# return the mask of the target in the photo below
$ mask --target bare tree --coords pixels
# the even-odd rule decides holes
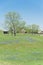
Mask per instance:
[[[5,22],[12,34],[16,35],[16,29],[19,24],[20,16],[18,13],[14,12],[8,12],[5,17]]]

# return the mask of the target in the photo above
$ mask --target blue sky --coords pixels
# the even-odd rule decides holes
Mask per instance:
[[[28,25],[31,24],[38,24],[41,28],[43,31],[43,0],[0,0],[0,28],[1,30],[4,26],[5,16],[6,13],[10,11],[14,11],[20,13],[21,17],[25,20]]]

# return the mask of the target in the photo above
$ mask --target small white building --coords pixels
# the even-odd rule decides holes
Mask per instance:
[[[22,28],[21,33],[25,33],[26,31],[27,30],[23,29]]]

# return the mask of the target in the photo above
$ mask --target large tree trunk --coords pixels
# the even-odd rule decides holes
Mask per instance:
[[[14,36],[16,36],[16,31],[14,31]]]
[[[16,29],[14,27],[13,33],[15,37],[16,35]]]

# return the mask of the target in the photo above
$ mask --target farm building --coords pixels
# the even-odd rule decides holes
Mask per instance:
[[[41,32],[38,32],[38,34],[43,34],[43,31],[39,31]]]
[[[23,29],[22,28],[21,33],[26,33],[26,31],[27,30]]]
[[[9,34],[9,31],[5,30],[4,29],[3,34]]]

